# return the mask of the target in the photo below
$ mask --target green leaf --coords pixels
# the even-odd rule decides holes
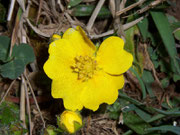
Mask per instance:
[[[168,74],[171,70],[172,71],[169,63],[164,60],[160,59],[162,60],[159,60],[159,63],[161,72],[164,72]]]
[[[163,42],[168,53],[171,59],[171,61],[173,64],[176,70],[173,72],[178,72],[180,75],[180,69],[179,64],[176,58],[177,56],[178,58],[177,53],[175,45],[175,40],[174,40],[170,26],[170,25],[167,18],[163,12],[159,12],[153,11],[150,12],[153,19],[158,30]]]
[[[107,106],[107,110],[109,113],[109,117],[112,119],[116,119],[117,120],[118,119],[122,108],[128,105],[129,103],[129,102],[121,98],[122,99],[118,100],[120,99],[116,100],[116,102],[111,105],[109,105]]]
[[[159,64],[158,58],[157,51],[154,51],[152,47],[148,47],[148,52],[153,64],[155,68],[158,68]]]
[[[53,125],[48,125],[48,126],[45,130],[45,135],[57,135],[58,134],[56,130],[56,127],[52,126]]]
[[[169,22],[171,24],[178,22],[178,20],[173,16],[168,14],[166,15]]]
[[[169,78],[168,77],[164,78],[162,81],[161,79],[161,84],[163,88],[166,88],[169,84]]]
[[[180,100],[180,96],[179,98],[175,96],[170,100],[169,99],[168,103],[165,101],[160,105],[165,109],[169,111],[170,110],[173,108],[177,108],[177,112],[178,110],[178,106],[180,103],[180,101],[177,100]],[[180,111],[180,110],[179,109],[179,111]]]
[[[0,106],[0,134],[3,135],[21,135],[27,132],[27,130],[25,130],[22,126],[22,124],[19,117],[20,115],[19,111],[19,107],[16,105],[12,103],[8,102],[3,102]]]
[[[128,130],[128,131],[122,134],[123,135],[130,135],[134,132],[132,130]]]
[[[75,7],[72,9],[72,15],[77,17],[90,16],[93,12],[95,8],[95,5],[79,5]],[[105,18],[112,16],[111,15],[111,14],[108,8],[104,6],[103,6],[99,12],[98,15],[98,17]]]
[[[131,98],[121,91],[119,91],[119,97],[124,99],[136,105],[142,105],[144,104],[140,102],[132,98]]]
[[[17,59],[18,59],[22,61],[24,66],[29,63],[34,61],[35,57],[34,52],[32,47],[27,44],[21,43],[23,44],[21,44],[17,46],[15,45],[13,48],[12,52],[12,56],[16,57],[14,58]]]
[[[128,112],[136,110],[138,108],[133,104],[128,104],[130,105],[126,105],[123,109],[122,107],[122,112]]]
[[[79,4],[83,1],[81,0],[70,0],[70,2],[68,4],[68,8],[70,8]]]
[[[168,132],[168,131],[174,133],[178,135],[180,135],[180,127],[173,126],[169,125],[166,125],[157,127],[149,128],[148,127],[147,131],[155,131]]]
[[[151,119],[151,115],[138,107],[133,104],[129,104],[131,105],[127,105],[122,111],[124,112],[135,111],[138,116],[143,120],[146,122],[150,119]]]
[[[120,113],[118,112],[110,112],[109,115],[110,118],[116,120],[119,118]]]
[[[135,43],[135,35],[139,33],[137,26],[134,26],[125,31],[126,39],[125,48],[123,48],[132,54],[134,59],[133,61],[133,65],[132,67],[138,74],[139,75],[141,76],[142,75],[144,64],[143,66],[144,61],[144,57],[142,52],[137,52],[137,47]],[[129,17],[128,20],[132,20],[132,17]]]
[[[179,28],[180,27],[180,23],[174,16],[170,15],[166,14],[168,15],[166,15],[171,27],[172,32]]]
[[[19,120],[19,109],[16,105],[11,103],[3,102],[0,106],[0,123],[4,125],[8,125],[14,122],[20,121]]]
[[[158,110],[154,108],[153,110],[156,110],[154,111],[161,113],[154,116],[146,122],[148,122],[148,123],[156,121],[165,117],[167,116],[165,115],[172,115],[172,117],[175,113],[176,115],[176,113],[179,109],[180,108],[176,108],[170,109],[167,111]]]
[[[162,114],[158,114],[154,116],[146,122],[150,123],[156,121],[165,117],[166,116]]]
[[[145,18],[137,24],[140,31],[142,35],[144,40],[146,40],[148,36],[148,27],[149,23],[147,18]]]
[[[145,86],[142,80],[136,71],[132,68],[128,69],[133,73],[134,73],[139,82],[140,85],[142,90],[143,99],[147,98],[146,97],[146,91]]]
[[[151,97],[155,97],[153,92],[152,89],[152,84],[154,81],[154,79],[151,72],[146,70],[143,71],[142,79],[150,96]]]
[[[10,44],[10,38],[9,38],[6,36],[0,36],[0,60],[4,62],[8,59],[9,50]]]
[[[146,123],[151,117],[151,115],[142,110],[137,107],[135,110],[135,111],[139,117],[145,121]]]
[[[174,32],[175,39],[176,38],[178,40],[180,40],[180,29]]]
[[[155,108],[156,111],[162,114],[167,115],[171,115],[175,117],[176,116],[180,116],[180,108],[175,108],[174,110],[166,111],[165,111],[158,109]]]
[[[173,79],[176,83],[176,81],[180,80],[180,75],[175,74],[173,75]]]
[[[15,59],[5,64],[0,66],[0,74],[5,78],[15,79],[19,76],[21,75],[24,70],[24,66],[25,66],[22,60],[18,59]]]
[[[171,26],[172,32],[179,28],[180,28],[180,21],[176,22],[175,22],[171,24]]]
[[[0,66],[0,73],[3,77],[7,78],[14,79],[21,75],[24,70],[25,66],[29,63],[34,61],[35,57],[34,55],[33,48],[26,44],[21,44],[18,46],[14,45],[12,52],[13,60],[5,64],[1,65]]]
[[[133,27],[129,28],[129,29],[125,31],[126,37],[126,42],[124,47],[126,47],[124,49],[132,54],[133,54],[134,58],[135,56],[134,57],[135,53],[135,49],[134,40],[135,31],[135,27]]]
[[[148,36],[148,37],[151,41],[152,46],[156,47],[158,43],[157,42],[155,33],[150,33],[149,31]]]
[[[157,52],[153,50],[153,48],[152,47],[148,47],[148,52],[150,56],[151,60],[157,60],[158,58]]]
[[[0,3],[0,23],[4,23],[6,19],[6,10],[4,6]]]
[[[150,126],[152,125],[148,124],[145,122],[140,118],[136,115],[131,113],[132,112],[125,112],[127,113],[123,113],[123,120],[126,126],[127,126],[132,130],[136,132],[137,134],[142,135],[147,133],[145,129],[152,127]]]

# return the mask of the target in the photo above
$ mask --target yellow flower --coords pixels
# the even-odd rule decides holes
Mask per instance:
[[[53,34],[53,35],[51,38],[52,43],[53,41],[61,39],[61,36],[57,34]]]
[[[59,127],[64,130],[72,134],[73,133],[74,133],[79,129],[82,127],[82,119],[80,115],[81,114],[76,113],[78,112],[68,111],[67,110],[63,112],[58,119]]]
[[[110,104],[114,103],[118,96],[118,89],[122,88],[124,84],[124,79],[122,74],[128,70],[131,66],[133,61],[132,55],[124,50],[124,43],[122,39],[116,36],[112,36],[103,41],[98,50],[97,51],[94,44],[90,41],[81,27],[77,26],[76,29],[70,28],[65,32],[62,38],[51,43],[49,47],[49,58],[46,62],[44,66],[44,70],[48,77],[52,79],[52,96],[55,98],[62,98],[64,103],[65,108],[71,110],[80,110],[84,107],[95,111],[97,110],[100,104],[105,103]]]

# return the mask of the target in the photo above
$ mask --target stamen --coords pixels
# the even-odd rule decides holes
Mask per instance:
[[[86,80],[91,79],[97,70],[98,69],[100,68],[97,67],[97,63],[94,59],[94,58],[87,56],[78,56],[76,57],[75,58],[75,64],[72,66],[71,67],[73,71],[74,72],[78,74],[77,79],[84,81],[88,81]]]

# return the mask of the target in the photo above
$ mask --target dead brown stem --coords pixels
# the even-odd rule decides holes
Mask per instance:
[[[16,79],[12,81],[9,87],[3,97],[0,102],[0,106],[2,103],[5,99],[7,95],[11,89],[16,80]]]
[[[25,112],[25,81],[23,77],[24,76],[21,76],[22,82],[21,80],[21,85],[20,98],[20,120],[22,121],[24,129],[25,128],[26,128]]]
[[[43,128],[45,128],[45,122],[43,117],[41,111],[37,102],[37,100],[32,87],[30,82],[26,74],[24,74],[24,76],[27,81],[29,87],[34,100],[36,106],[42,120],[43,124]]]
[[[91,29],[98,14],[105,1],[106,0],[100,0],[97,5],[90,18],[87,24],[87,28],[86,26],[88,32],[90,32]]]
[[[140,5],[146,1],[147,0],[139,0],[139,1],[129,6],[128,7],[121,10],[116,13],[116,16],[122,15],[121,14],[126,12],[134,8],[135,7]]]
[[[28,91],[27,84],[25,81],[24,86],[24,87],[26,99],[27,110],[29,123],[29,131],[30,135],[32,135],[32,127],[31,116],[31,112],[30,105]],[[23,80],[25,80],[24,76],[22,76],[23,78]]]
[[[126,30],[135,25],[139,22],[145,18],[143,17],[141,17],[129,23],[123,25],[123,30]],[[96,39],[106,36],[113,34],[115,32],[114,28],[113,30],[110,30],[106,32],[99,35],[90,35],[91,40],[92,39]]]
[[[37,25],[40,15],[42,7],[42,4],[43,0],[40,0],[39,3],[39,7],[37,16],[36,21],[35,25],[36,24]]]

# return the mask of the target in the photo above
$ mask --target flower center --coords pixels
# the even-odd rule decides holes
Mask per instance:
[[[98,68],[97,67],[97,63],[94,59],[94,58],[87,56],[78,56],[76,57],[75,58],[75,65],[71,67],[73,70],[73,72],[78,73],[78,79],[83,81],[87,81],[88,79],[92,78],[95,72]]]

